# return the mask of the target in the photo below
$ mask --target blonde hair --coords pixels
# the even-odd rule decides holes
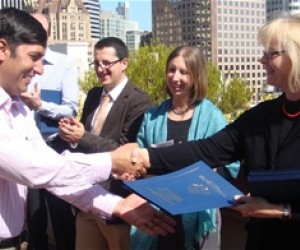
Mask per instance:
[[[191,93],[190,98],[191,105],[200,100],[206,96],[208,87],[207,78],[207,66],[205,57],[199,48],[190,46],[181,46],[176,48],[172,51],[168,57],[166,65],[166,73],[167,73],[170,61],[179,56],[183,56],[188,71],[191,77],[191,79],[193,86]],[[167,92],[170,96],[171,94],[167,88]]]
[[[277,43],[278,47],[279,45],[285,53],[290,59],[292,63],[292,67],[289,75],[288,82],[288,86],[291,92],[296,92],[300,90],[300,15],[290,15],[288,16],[280,17],[271,21],[265,25],[261,28],[258,34],[258,41],[263,47],[268,48],[271,43]]]

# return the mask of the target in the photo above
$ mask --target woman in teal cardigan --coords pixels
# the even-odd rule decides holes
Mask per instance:
[[[140,147],[154,147],[165,146],[186,141],[199,139],[208,137],[228,125],[223,116],[222,112],[208,100],[204,97],[207,91],[207,75],[205,58],[199,49],[195,47],[182,46],[175,49],[169,56],[167,60],[166,68],[167,90],[171,98],[161,103],[158,107],[152,108],[146,113],[138,134],[137,141]],[[209,209],[209,210],[181,215],[177,231],[173,237],[162,239],[160,244],[160,238],[148,236],[133,226],[131,230],[131,250],[153,250],[166,248],[169,249],[191,250],[204,248],[213,250],[220,249],[220,222],[218,216],[218,209]],[[228,171],[232,177],[236,177],[238,172],[239,166],[238,162],[227,166]],[[215,234],[213,239],[209,236]],[[210,238],[213,242],[209,242]]]

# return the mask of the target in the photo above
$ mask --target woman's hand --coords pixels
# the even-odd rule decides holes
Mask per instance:
[[[281,204],[272,204],[263,198],[259,197],[253,197],[250,195],[242,196],[244,195],[238,195],[240,196],[235,196],[234,199],[238,204],[231,207],[231,209],[232,209],[240,213],[244,217],[268,218],[282,218],[283,209],[283,205]]]

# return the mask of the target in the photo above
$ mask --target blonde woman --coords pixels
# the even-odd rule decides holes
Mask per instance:
[[[173,147],[155,149],[141,150],[140,155],[143,155],[145,161],[151,162],[152,167],[147,171],[164,173],[181,168],[193,162],[202,160],[213,167],[239,160],[243,160],[246,174],[252,170],[262,170],[285,169],[289,168],[300,169],[300,64],[300,18],[296,16],[286,16],[274,20],[262,27],[258,34],[258,39],[264,50],[260,60],[266,72],[266,83],[282,90],[283,94],[276,99],[264,102],[241,115],[237,120],[218,133],[205,140],[200,140],[177,145]],[[248,232],[246,250],[285,249],[300,249],[299,233],[300,229],[300,201],[291,199],[287,201],[282,197],[278,196],[278,202],[270,202],[262,197],[254,197],[249,195],[236,197],[236,200],[243,203],[232,207],[246,217],[250,217],[250,221],[246,228]]]

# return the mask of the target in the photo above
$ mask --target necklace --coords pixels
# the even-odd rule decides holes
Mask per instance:
[[[289,118],[291,119],[298,118],[296,117],[300,116],[300,111],[299,111],[295,113],[288,113],[288,111],[286,109],[285,104],[285,100],[283,100],[282,109],[282,110],[284,114],[285,115]]]
[[[189,106],[184,109],[185,110],[176,111],[172,105],[170,111],[171,109],[171,113],[172,111],[175,115],[179,115],[182,116],[190,110],[190,107]]]

